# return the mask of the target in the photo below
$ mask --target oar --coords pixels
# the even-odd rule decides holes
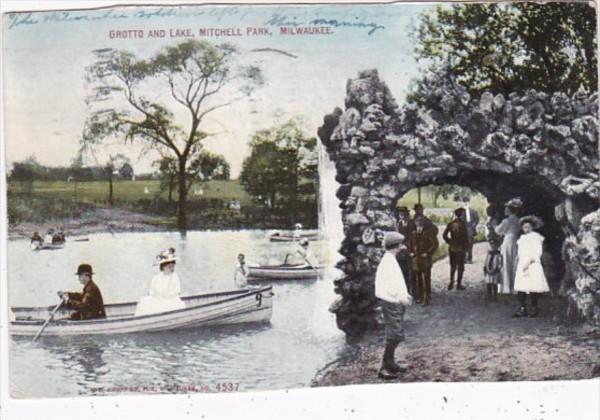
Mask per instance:
[[[56,306],[50,314],[50,315],[41,328],[31,341],[34,342],[40,337],[44,330],[53,318],[56,313],[63,303],[62,300]]]

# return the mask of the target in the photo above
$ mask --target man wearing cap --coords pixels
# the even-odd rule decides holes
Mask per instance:
[[[467,226],[465,222],[465,209],[459,208],[454,211],[455,217],[446,227],[442,236],[444,240],[449,246],[450,274],[450,282],[447,290],[452,290],[454,286],[455,275],[457,280],[457,290],[462,290],[465,288],[462,284],[465,262],[465,255],[469,245],[469,239],[467,230]]]
[[[91,265],[87,264],[79,264],[76,274],[79,281],[84,287],[82,293],[72,292],[65,292],[59,291],[58,294],[62,299],[66,307],[75,310],[71,315],[71,320],[85,320],[99,318],[104,318],[106,315],[102,296],[99,288],[92,280],[93,271]]]
[[[413,296],[419,296],[412,272],[410,253],[408,252],[408,248],[403,246],[397,254],[396,257],[402,271],[409,293]],[[411,231],[415,229],[414,223],[410,218],[409,209],[405,206],[401,206],[397,208],[398,216],[397,230],[404,238],[408,238]]]
[[[422,216],[417,216],[415,219],[415,229],[410,234],[408,242],[408,247],[412,260],[412,268],[420,293],[419,298],[423,305],[429,305],[431,300],[431,276],[432,258],[439,245],[437,239],[437,231],[426,227],[426,222]]]
[[[387,232],[384,237],[385,252],[377,268],[375,279],[375,295],[381,302],[381,307],[385,323],[385,329],[386,343],[381,366],[378,376],[383,379],[394,379],[400,373],[409,369],[406,364],[396,364],[394,357],[395,349],[404,338],[404,330],[403,321],[405,310],[405,305],[409,305],[412,299],[408,291],[400,268],[396,260],[396,255],[399,251],[404,238],[399,232]]]

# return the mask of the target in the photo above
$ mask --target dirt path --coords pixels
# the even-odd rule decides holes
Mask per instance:
[[[511,319],[518,305],[516,296],[500,296],[499,302],[486,302],[482,270],[487,244],[477,244],[474,250],[474,264],[466,266],[465,275],[467,290],[446,290],[449,277],[449,262],[444,259],[435,264],[432,271],[432,306],[413,305],[407,309],[405,327],[406,341],[398,347],[395,358],[409,362],[409,371],[397,379],[401,382],[426,381],[491,381],[581,379],[600,376],[600,337],[597,331],[576,330],[558,326],[556,315],[562,312],[560,298],[545,296],[539,301],[540,313],[538,318]],[[369,335],[358,345],[348,346],[346,354],[339,360],[320,372],[315,379],[314,385],[319,386],[382,382],[377,377],[384,342],[382,330]]]

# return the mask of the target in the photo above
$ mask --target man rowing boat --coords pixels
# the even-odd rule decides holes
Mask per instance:
[[[79,264],[76,274],[79,281],[84,287],[82,293],[72,292],[67,292],[59,291],[58,293],[67,308],[76,310],[71,315],[71,320],[86,320],[106,317],[102,295],[99,288],[92,280],[93,271],[91,265],[87,264]]]

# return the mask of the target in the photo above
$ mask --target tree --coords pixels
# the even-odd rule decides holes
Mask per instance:
[[[124,138],[126,142],[142,141],[147,150],[156,150],[163,156],[171,156],[177,163],[178,212],[177,221],[179,229],[185,230],[187,222],[187,198],[190,185],[189,173],[198,170],[191,167],[203,151],[201,142],[208,135],[200,129],[205,117],[216,110],[223,108],[251,93],[254,88],[263,82],[261,71],[258,67],[240,64],[240,52],[231,44],[214,45],[206,41],[187,40],[174,46],[165,47],[149,59],[139,59],[132,52],[103,49],[94,51],[97,59],[87,70],[88,82],[93,85],[93,92],[88,102],[93,109],[86,122],[82,143],[93,146],[110,137]],[[187,128],[180,126],[172,109],[182,109],[189,117]]]
[[[120,167],[118,170],[119,174],[119,175],[122,179],[126,179],[130,180],[132,179],[134,175],[134,171],[132,165],[128,162],[124,162]]]
[[[317,174],[316,139],[307,137],[299,127],[296,121],[291,120],[286,123],[273,128],[256,132],[250,141],[251,153],[243,162],[240,178],[241,183],[245,190],[269,210],[281,209],[287,211],[299,210],[301,192],[307,190],[306,185],[310,184],[312,191]]]
[[[30,156],[21,162],[14,162],[9,178],[12,181],[20,182],[22,192],[30,194],[33,190],[33,181],[37,178],[39,179],[43,177],[44,167],[40,165],[34,156]]]
[[[212,180],[227,180],[230,176],[230,165],[222,155],[212,153],[203,149],[190,163],[186,172],[187,193],[194,184],[205,182]],[[152,164],[157,168],[161,182],[160,187],[161,191],[168,190],[168,201],[172,202],[172,192],[177,184],[178,174],[178,165],[176,159],[166,156],[161,159],[157,160]]]
[[[129,159],[125,155],[121,154],[115,155],[109,155],[109,159],[106,164],[103,168],[103,171],[109,183],[109,189],[108,200],[111,207],[114,204],[113,183],[114,176],[117,169],[122,167],[126,164],[129,164]]]
[[[168,156],[167,156],[153,162],[153,166],[157,168],[158,175],[160,180],[160,191],[162,192],[166,190],[168,191],[168,202],[171,203],[172,201],[172,193],[176,186],[177,178],[178,167],[176,159]]]
[[[547,91],[563,91],[571,95],[582,86],[589,91],[597,91],[597,72],[596,15],[594,8],[585,3],[559,3],[543,4],[522,2],[502,4],[470,4],[437,7],[434,13],[422,15],[419,26],[413,34],[416,41],[416,53],[419,59],[428,61],[434,69],[449,66],[458,83],[466,87],[471,95],[478,96],[485,90],[506,95],[512,92],[523,93],[528,89]],[[417,100],[419,96],[417,88],[410,97]]]

